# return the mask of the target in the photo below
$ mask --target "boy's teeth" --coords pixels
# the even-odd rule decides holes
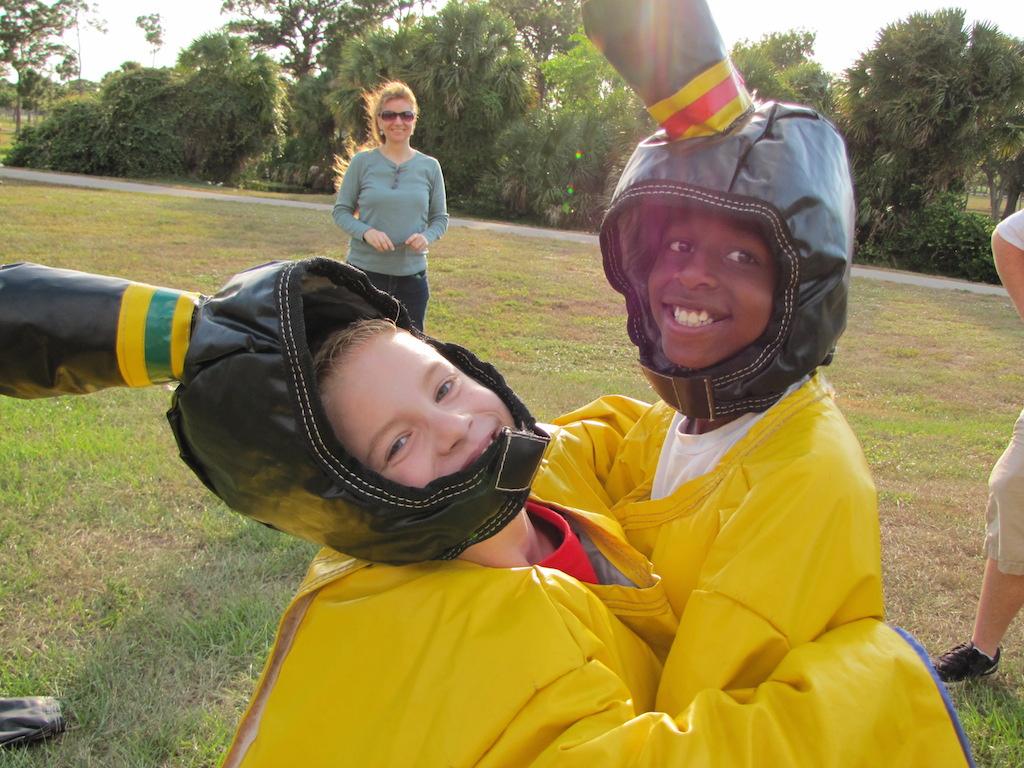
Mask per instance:
[[[687,310],[681,307],[674,307],[674,317],[677,323],[685,326],[696,327],[707,325],[713,322],[705,309],[699,312],[692,310]]]

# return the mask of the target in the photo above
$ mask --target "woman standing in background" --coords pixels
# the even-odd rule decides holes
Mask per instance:
[[[374,286],[395,296],[405,305],[416,328],[423,331],[429,288],[426,272],[428,246],[443,235],[449,225],[442,171],[437,160],[410,147],[417,116],[417,101],[412,91],[404,82],[387,82],[366,98],[366,108],[373,147],[359,152],[353,157],[343,177],[333,212],[334,222],[351,237],[347,261],[365,272]]]

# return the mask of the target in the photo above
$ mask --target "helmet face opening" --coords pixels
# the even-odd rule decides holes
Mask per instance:
[[[665,350],[661,331],[654,313],[651,278],[667,248],[666,236],[674,232],[727,227],[745,239],[756,237],[770,253],[772,280],[768,290],[771,312],[749,343],[769,350],[779,344],[792,314],[792,301],[786,301],[796,279],[799,263],[786,238],[777,234],[785,227],[780,217],[762,204],[752,206],[743,201],[709,196],[703,191],[680,187],[672,191],[672,202],[666,202],[664,192],[656,196],[640,194],[638,204],[622,211],[614,227],[621,261],[613,260],[609,266],[618,281],[616,286],[637,308],[637,322],[629,327],[640,352],[640,360],[645,367],[668,374],[684,377],[715,377],[718,370],[733,371],[736,364],[733,358],[742,355],[748,345],[707,364],[686,365],[671,359]],[[737,278],[722,274],[721,282],[731,281],[724,289],[733,288]],[[752,365],[765,365],[766,355],[758,355]]]
[[[547,441],[529,413],[495,369],[459,346],[428,339],[413,331],[406,312],[394,298],[373,288],[361,271],[327,258],[269,264],[238,275],[197,311],[184,374],[168,415],[184,460],[208,486],[233,509],[283,531],[354,556],[377,562],[404,563],[456,557],[469,545],[496,533],[520,511]],[[337,440],[318,393],[312,355],[331,332],[358,319],[387,318],[429,344],[461,370],[498,394],[514,416],[516,429],[506,429],[479,458],[463,470],[416,489],[391,482],[354,459]]]
[[[853,229],[853,196],[844,143],[832,125],[811,109],[788,105],[764,104],[715,137],[670,141],[659,135],[640,144],[624,170],[600,234],[605,270],[610,283],[626,297],[629,336],[639,349],[639,360],[659,395],[683,413],[696,418],[714,418],[769,408],[792,385],[828,361],[844,327]],[[670,219],[682,212],[723,216],[756,228],[777,258],[779,272],[770,318],[763,333],[747,347],[712,365],[697,369],[677,365],[663,353],[660,334],[650,310],[647,286],[656,240]]]

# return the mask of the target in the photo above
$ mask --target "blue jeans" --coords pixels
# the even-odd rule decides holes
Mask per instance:
[[[404,305],[410,316],[411,321],[414,327],[423,332],[424,328],[425,316],[430,293],[426,270],[412,275],[404,276],[391,275],[363,270],[373,286],[392,295]]]

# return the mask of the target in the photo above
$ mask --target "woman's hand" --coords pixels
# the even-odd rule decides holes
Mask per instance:
[[[387,234],[379,230],[371,228],[364,233],[363,240],[379,251],[385,251],[394,250],[394,245]]]
[[[422,233],[415,233],[408,238],[405,242],[406,245],[413,250],[418,251],[422,251],[426,249],[428,245],[428,240]]]

